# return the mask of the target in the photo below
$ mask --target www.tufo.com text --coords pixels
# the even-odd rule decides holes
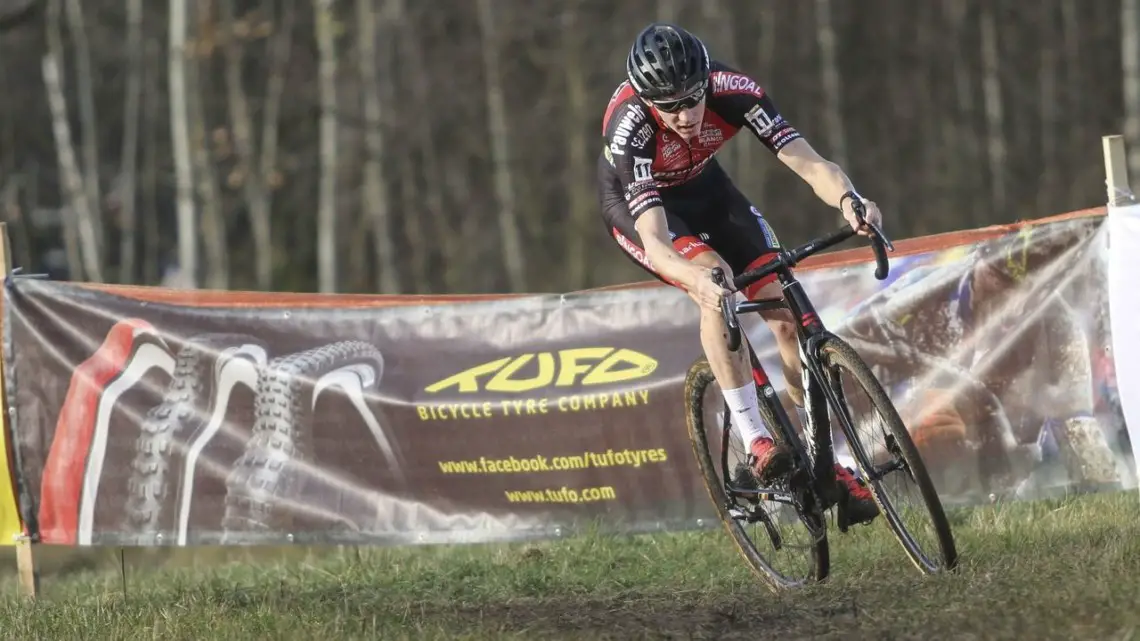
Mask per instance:
[[[616,492],[613,487],[607,486],[575,489],[564,487],[558,488],[550,488],[539,490],[508,490],[504,493],[508,501],[512,503],[578,503],[616,500]]]

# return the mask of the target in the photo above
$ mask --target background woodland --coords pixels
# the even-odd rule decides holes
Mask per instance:
[[[594,173],[605,105],[623,75],[625,53],[635,32],[654,18],[674,19],[706,40],[712,55],[752,74],[815,148],[844,167],[864,194],[880,202],[893,239],[1045,216],[1105,204],[1100,136],[1124,132],[1130,144],[1132,176],[1140,174],[1140,0],[702,0],[551,1],[487,0],[0,0],[0,218],[10,224],[14,262],[28,271],[77,280],[234,289],[403,293],[564,291],[647,278],[608,239],[598,214]],[[806,186],[751,137],[740,136],[724,149],[720,160],[788,244],[802,241],[839,222]]]

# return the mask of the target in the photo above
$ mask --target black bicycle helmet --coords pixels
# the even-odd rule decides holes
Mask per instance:
[[[701,40],[683,28],[667,23],[653,23],[642,30],[636,38],[627,58],[627,76],[636,93],[647,100],[657,100],[683,97],[707,83],[710,71],[710,63],[707,51]]]

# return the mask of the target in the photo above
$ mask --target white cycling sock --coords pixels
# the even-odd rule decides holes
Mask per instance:
[[[849,448],[845,437],[841,430],[836,430],[833,436],[833,452],[836,462],[843,467],[847,468],[852,471],[856,477],[862,476],[852,454]]]
[[[759,403],[755,385],[750,382],[744,386],[736,389],[722,391],[725,402],[732,414],[732,422],[747,449],[755,439],[762,437],[771,437],[769,432],[761,419],[758,407]]]

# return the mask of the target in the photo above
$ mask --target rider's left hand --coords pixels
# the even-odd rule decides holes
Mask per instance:
[[[868,236],[870,233],[869,227],[860,225],[854,211],[852,198],[845,198],[843,202],[842,213],[844,217],[852,227],[857,231],[859,235]],[[864,198],[862,200],[865,210],[865,220],[881,229],[882,217],[880,210],[875,202]]]

